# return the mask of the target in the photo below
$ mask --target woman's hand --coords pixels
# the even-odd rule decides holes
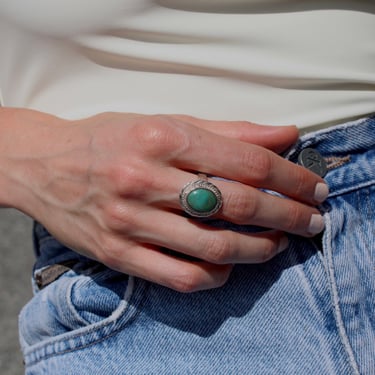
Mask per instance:
[[[323,221],[315,206],[325,197],[327,190],[322,179],[309,171],[282,158],[275,153],[285,149],[297,139],[298,133],[295,127],[265,127],[244,122],[229,122],[209,121],[183,116],[149,116],[132,114],[106,113],[78,121],[68,121],[34,111],[3,109],[0,113],[2,137],[0,141],[1,173],[0,186],[2,190],[0,203],[20,209],[42,223],[56,238],[69,247],[116,270],[152,281],[183,292],[188,292],[221,286],[228,279],[233,263],[256,263],[268,260],[288,246],[284,231],[308,237],[323,229]],[[239,224],[253,224],[275,229],[263,234],[245,234],[210,227],[183,216],[179,202],[179,194],[184,184],[197,179],[197,171],[236,181],[213,180],[214,184],[221,190],[224,204],[217,217]],[[167,255],[160,248],[167,248],[203,260],[198,262]],[[260,192],[259,187],[273,190],[292,198],[283,199]]]

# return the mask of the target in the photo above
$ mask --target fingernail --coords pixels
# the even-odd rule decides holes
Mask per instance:
[[[321,202],[325,201],[328,196],[329,192],[329,188],[328,188],[327,184],[323,183],[317,183],[314,194],[314,198],[317,202],[321,203]]]
[[[323,230],[325,226],[323,217],[319,214],[313,214],[311,217],[308,229],[309,234],[310,234],[314,235],[319,233]]]
[[[281,237],[278,248],[277,252],[279,253],[287,249],[288,245],[289,245],[289,241],[287,237],[286,236],[282,236],[284,237]]]

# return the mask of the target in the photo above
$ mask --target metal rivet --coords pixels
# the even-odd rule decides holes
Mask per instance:
[[[319,152],[318,153],[315,149],[309,148],[305,148],[307,149],[302,150],[299,155],[298,158],[298,164],[306,168],[320,176],[323,177],[326,175],[327,171],[327,164],[325,160]]]

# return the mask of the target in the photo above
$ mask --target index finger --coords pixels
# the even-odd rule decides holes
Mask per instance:
[[[213,133],[230,138],[239,140],[244,142],[258,145],[278,153],[285,151],[291,144],[295,143],[298,138],[298,129],[293,125],[274,126],[257,124],[246,121],[223,121],[202,119],[184,115],[173,115],[172,117],[178,120],[183,121],[189,124]]]

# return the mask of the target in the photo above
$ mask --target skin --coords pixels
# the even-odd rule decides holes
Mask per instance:
[[[170,115],[149,116],[123,113],[104,113],[82,120],[70,121],[39,112],[24,109],[0,108],[0,202],[1,206],[19,209],[42,223],[56,238],[67,246],[116,270],[152,281],[182,292],[189,292],[218,287],[226,283],[234,263],[260,263],[268,260],[287,247],[286,232],[308,237],[312,236],[309,226],[312,215],[320,215],[315,207],[319,202],[313,198],[317,184],[325,182],[318,176],[277,155],[296,141],[299,133],[294,126],[270,127],[243,122],[208,121],[186,116]],[[261,225],[274,230],[261,234],[246,234],[207,227],[181,215],[179,192],[185,184],[197,178],[197,171],[236,181],[213,181],[222,192],[224,205],[217,216],[235,223]],[[181,259],[160,251],[161,246],[201,259],[197,261]],[[274,197],[259,191],[259,187],[271,189],[286,195],[291,199]]]

